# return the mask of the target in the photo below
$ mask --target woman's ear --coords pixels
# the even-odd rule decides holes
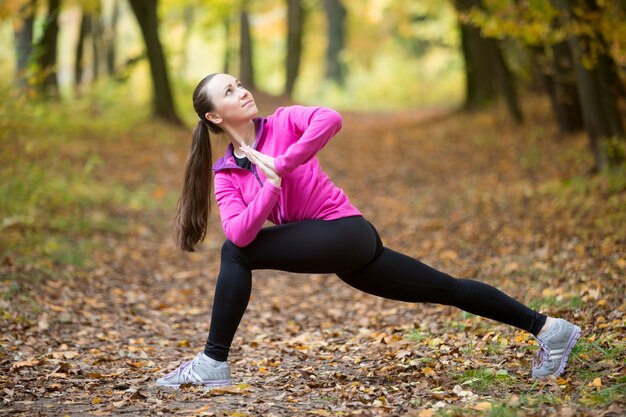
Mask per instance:
[[[223,120],[218,114],[211,112],[209,112],[205,114],[205,118],[209,121],[213,123],[218,124],[222,122]]]

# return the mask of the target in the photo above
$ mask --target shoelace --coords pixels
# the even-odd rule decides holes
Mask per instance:
[[[187,383],[191,381],[191,373],[193,369],[193,365],[198,361],[198,356],[192,360],[183,363],[174,371],[167,375],[167,378],[174,377],[179,377],[178,380],[183,383]]]
[[[536,355],[536,356],[533,361],[533,367],[536,368],[540,367],[545,362],[550,360],[550,353],[546,344],[540,339],[536,338],[537,341],[539,345],[539,350]]]

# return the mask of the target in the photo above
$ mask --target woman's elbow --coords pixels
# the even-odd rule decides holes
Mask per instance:
[[[333,109],[328,108],[324,108],[324,116],[328,124],[334,127],[336,132],[340,130],[342,126],[343,121],[342,117],[340,113]]]
[[[243,233],[238,233],[228,232],[228,230],[225,234],[227,239],[229,240],[235,245],[240,248],[243,248],[247,246],[254,240],[254,236],[248,236],[247,234]]]

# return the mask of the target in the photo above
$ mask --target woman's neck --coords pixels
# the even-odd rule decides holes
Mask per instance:
[[[252,147],[256,138],[255,125],[253,120],[239,126],[224,126],[224,131],[232,144],[235,150],[239,148],[243,142],[244,143]]]

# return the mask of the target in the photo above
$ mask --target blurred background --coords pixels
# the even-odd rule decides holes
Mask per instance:
[[[14,83],[39,87],[46,95],[69,101],[107,79],[126,84],[133,92],[133,99],[142,103],[155,91],[158,100],[169,91],[191,86],[208,73],[222,71],[236,74],[248,85],[275,95],[287,95],[300,102],[321,102],[341,108],[374,109],[432,105],[453,105],[468,101],[470,106],[481,106],[499,94],[505,96],[516,113],[518,92],[545,90],[558,103],[575,107],[577,83],[588,82],[575,75],[579,64],[586,70],[596,69],[600,78],[616,89],[613,94],[623,94],[626,36],[624,2],[619,0],[454,0],[280,0],[212,1],[38,0],[5,0],[0,7],[2,20],[0,73],[5,87]]]
[[[453,4],[448,1],[331,1],[311,0],[289,1],[150,1],[130,2],[122,0],[66,1],[39,1],[4,1],[1,39],[2,49],[1,72],[5,81],[20,79],[34,84],[47,83],[48,94],[71,100],[107,77],[125,83],[134,91],[133,98],[140,101],[150,98],[153,88],[168,88],[161,84],[168,83],[177,89],[195,85],[207,73],[224,71],[238,75],[249,86],[276,95],[288,95],[300,102],[321,102],[338,107],[361,109],[399,108],[408,106],[458,103],[463,97],[463,61],[458,21]],[[150,82],[150,65],[167,67],[157,71],[157,86]]]
[[[130,132],[156,120],[174,130],[132,133],[137,146],[150,135],[177,135],[196,120],[189,97],[198,81],[209,72],[234,73],[258,97],[262,113],[269,114],[276,105],[295,103],[326,105],[344,111],[417,113],[434,109],[479,114],[502,108],[512,126],[504,128],[513,134],[516,125],[537,129],[540,124],[555,127],[544,135],[555,139],[582,134],[589,145],[578,157],[591,159],[583,165],[587,174],[608,170],[623,173],[625,149],[624,118],[626,91],[626,3],[621,0],[258,0],[233,1],[219,0],[4,0],[0,5],[0,104],[1,178],[3,228],[23,237],[19,224],[35,225],[43,207],[58,206],[66,219],[68,205],[61,200],[50,205],[51,180],[59,173],[58,193],[74,203],[80,193],[69,192],[63,167],[73,161],[89,176],[110,168],[111,158],[93,142],[111,140],[122,154],[122,141]],[[110,187],[105,191],[84,198],[110,199]],[[138,199],[136,191],[120,198]],[[504,127],[492,125],[494,132]]]
[[[251,89],[298,102],[322,104],[342,109],[379,110],[424,107],[483,109],[501,98],[515,121],[523,121],[519,97],[537,93],[550,98],[554,117],[563,133],[587,129],[598,168],[624,156],[615,139],[624,135],[620,101],[625,98],[626,38],[626,4],[620,0],[248,0],[133,1],[117,0],[5,0],[0,7],[0,58],[1,90],[7,103],[15,98],[16,87],[21,98],[72,103],[86,95],[100,98],[120,94],[126,105],[152,104],[153,115],[177,123],[190,117],[189,92],[205,74],[223,71],[236,75]]]
[[[423,342],[423,357],[439,362],[425,342],[436,336],[451,354],[463,346],[487,356],[495,368],[507,363],[516,380],[488,370],[487,400],[510,389],[517,399],[497,405],[503,409],[524,407],[519,413],[489,415],[622,415],[622,409],[604,414],[613,403],[624,404],[626,229],[626,1],[615,0],[0,0],[0,329],[0,390],[5,404],[32,416],[33,410],[64,415],[73,405],[50,406],[52,401],[71,399],[82,413],[114,399],[120,408],[128,398],[127,385],[101,384],[99,378],[143,378],[203,343],[223,238],[218,214],[214,208],[206,238],[195,253],[182,253],[173,246],[171,228],[193,125],[197,123],[190,96],[198,81],[210,72],[231,72],[253,91],[262,116],[271,114],[277,106],[293,103],[330,106],[341,111],[345,124],[337,140],[319,154],[325,170],[380,231],[385,244],[457,276],[482,278],[538,309],[579,322],[585,331],[572,373],[548,391],[528,379],[526,366],[518,367],[520,348],[510,332],[500,344],[486,325],[461,312],[414,305],[387,305],[380,316],[382,301],[353,292],[337,280],[307,277],[304,282],[277,273],[258,287],[242,335],[251,341],[264,332],[286,340],[311,328],[345,335],[361,352],[356,357],[379,358],[358,328],[363,326]],[[422,381],[430,374],[411,364],[411,377],[403,377],[412,355],[384,354],[404,367],[380,369],[380,383],[364,376],[360,383],[383,386],[392,374],[400,380]],[[471,360],[456,369],[436,369],[442,379],[432,385],[457,393],[456,383],[476,390]],[[400,416],[411,405],[433,403],[429,390],[416,385],[396,399],[372,394],[378,403],[397,403]],[[273,340],[252,353],[261,365],[265,355],[298,363],[283,369],[303,368],[301,352],[289,354],[272,346]],[[258,376],[250,401],[264,396],[270,404],[279,398],[254,362],[244,372]],[[352,379],[329,378],[329,391],[344,383],[348,398],[354,398]],[[154,396],[154,410],[170,413],[170,398]],[[212,136],[215,159],[225,142]],[[314,407],[305,397],[297,402],[301,412]],[[293,372],[291,385],[309,379]],[[475,334],[492,342],[475,344]],[[327,310],[319,305],[346,306]]]

